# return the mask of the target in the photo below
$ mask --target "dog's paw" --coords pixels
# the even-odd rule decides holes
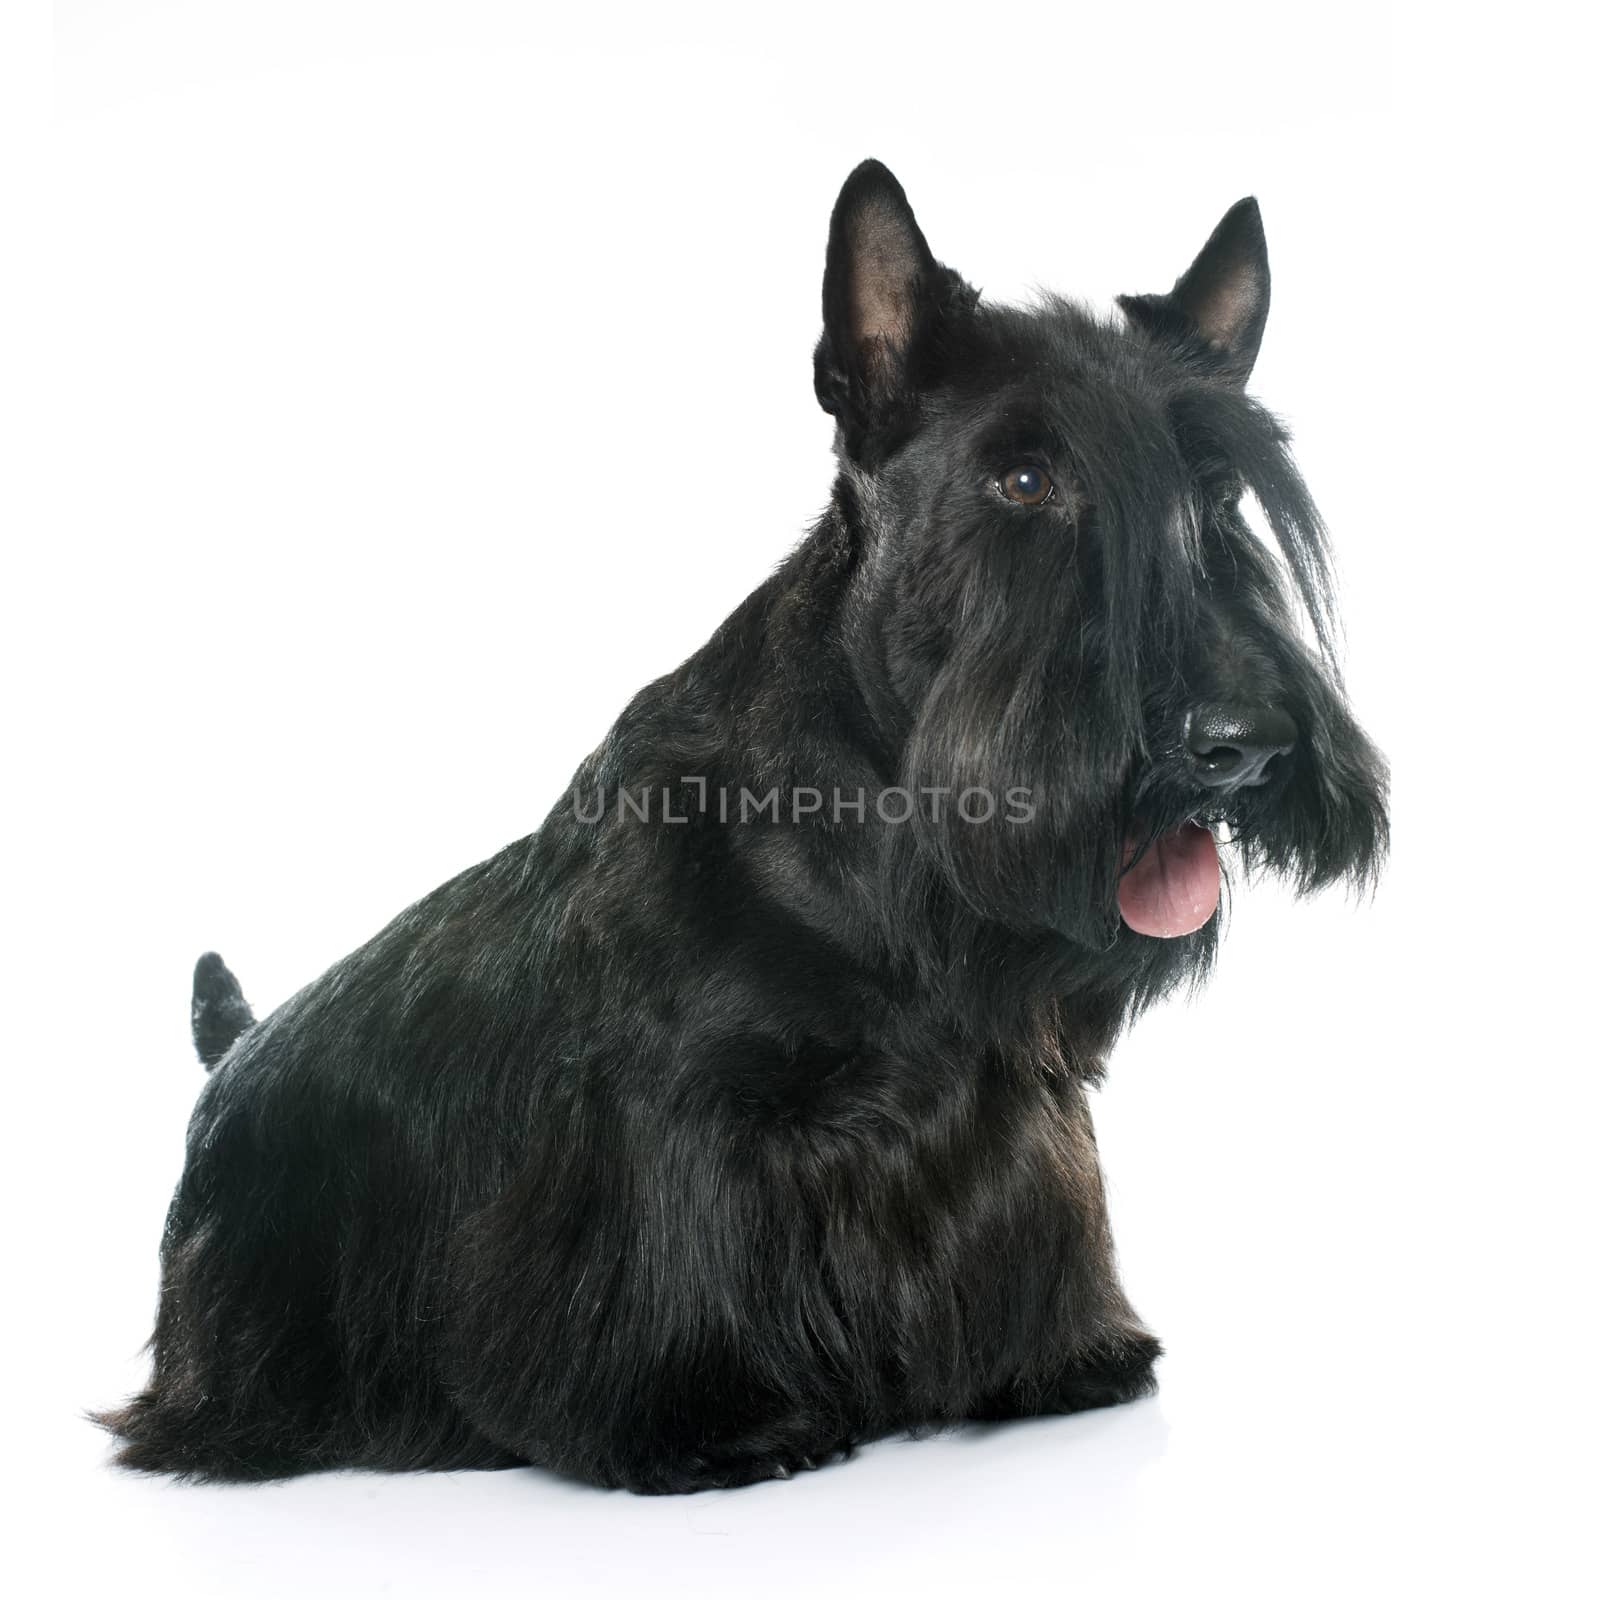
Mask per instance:
[[[1074,1354],[1060,1372],[1047,1382],[1019,1383],[985,1397],[970,1413],[972,1421],[998,1421],[1022,1417],[1062,1414],[1120,1404],[1154,1393],[1157,1385],[1153,1366],[1163,1352],[1158,1339],[1142,1330],[1130,1330],[1102,1340]]]
[[[1125,1334],[1089,1349],[1075,1359],[1057,1386],[1058,1410],[1069,1411],[1123,1403],[1153,1393],[1158,1385],[1152,1368],[1163,1352],[1157,1338],[1142,1331]]]
[[[750,1452],[708,1452],[636,1465],[616,1475],[613,1485],[639,1494],[656,1495],[693,1493],[709,1489],[733,1489],[772,1479],[785,1479],[847,1457],[853,1448],[849,1441],[809,1449]]]

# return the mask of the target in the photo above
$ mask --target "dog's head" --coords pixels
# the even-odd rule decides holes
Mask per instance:
[[[837,421],[841,503],[859,539],[847,639],[876,718],[897,733],[902,783],[923,802],[892,848],[971,912],[1015,928],[1050,928],[1096,950],[1135,933],[1184,942],[1191,963],[1210,951],[1219,891],[1217,837],[1250,869],[1277,870],[1305,889],[1371,878],[1386,848],[1385,765],[1348,711],[1335,665],[1329,569],[1321,522],[1287,451],[1284,429],[1244,391],[1264,329],[1270,291],[1265,241],[1254,201],[1236,204],[1170,293],[1124,297],[1117,322],[1053,297],[1030,309],[995,306],[931,254],[898,182],[880,163],[866,162],[846,182],[833,216],[815,368],[818,399]],[[1240,510],[1252,495],[1274,538],[1257,540]]]

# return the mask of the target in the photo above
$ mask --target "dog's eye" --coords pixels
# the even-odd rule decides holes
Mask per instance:
[[[999,480],[999,487],[1006,498],[1020,505],[1035,506],[1042,504],[1051,498],[1054,492],[1054,483],[1045,472],[1035,466],[1021,465],[1008,469]]]

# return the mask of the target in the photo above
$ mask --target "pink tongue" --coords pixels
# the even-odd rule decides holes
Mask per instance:
[[[1135,866],[1124,872],[1119,882],[1119,908],[1125,924],[1138,933],[1162,939],[1190,934],[1204,925],[1217,909],[1220,892],[1220,875],[1215,843],[1208,829],[1188,822],[1175,831],[1157,837]],[[1124,846],[1124,861],[1133,855],[1136,845],[1131,839]]]

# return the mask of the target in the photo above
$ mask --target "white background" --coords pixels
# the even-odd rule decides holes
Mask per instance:
[[[23,504],[7,520],[8,854],[9,1506],[33,1537],[34,1592],[193,1595],[968,1592],[998,1584],[1099,1596],[1588,1593],[1579,1524],[1593,1515],[1593,838],[1592,143],[1576,41],[1534,7],[1490,25],[1452,8],[875,6],[574,8],[442,3],[76,3],[57,7],[55,117],[21,147],[39,158],[39,227],[18,229],[24,276],[6,432]],[[189,965],[220,948],[264,1012],[438,881],[533,827],[633,690],[682,659],[789,548],[826,499],[830,428],[809,390],[827,213],[844,174],[871,153],[902,178],[935,251],[1000,299],[1046,284],[1095,300],[1168,285],[1238,195],[1260,196],[1273,259],[1274,309],[1254,387],[1291,421],[1341,554],[1354,699],[1395,766],[1395,860],[1373,905],[1241,895],[1216,982],[1141,1024],[1119,1051],[1097,1112],[1129,1290],[1169,1348],[1160,1398],[1111,1412],[869,1447],[852,1465],[734,1493],[652,1502],[522,1473],[399,1478],[338,1474],[265,1489],[183,1488],[115,1473],[81,1412],[135,1388],[155,1296],[157,1239],[200,1075],[186,1036]]]

